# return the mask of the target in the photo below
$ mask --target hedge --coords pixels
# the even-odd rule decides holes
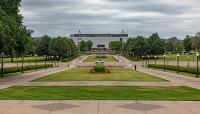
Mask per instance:
[[[197,68],[195,67],[191,67],[187,68],[189,67],[179,66],[179,72],[183,72],[187,73],[196,74],[196,72]],[[177,71],[177,66],[169,65],[165,65],[165,68],[166,70]],[[156,65],[156,69],[164,69],[164,65]],[[155,64],[149,64],[148,66],[151,68],[155,68]],[[199,75],[200,73],[200,72],[198,73]]]
[[[4,68],[4,74],[14,73],[22,71],[22,68],[20,67],[16,68],[18,67],[10,67],[8,68]],[[28,66],[24,66],[23,71],[33,70],[37,68],[37,69],[40,69],[45,68],[45,65],[37,65],[37,67],[35,65],[32,65]],[[52,67],[52,64],[47,64],[46,67],[47,68]]]

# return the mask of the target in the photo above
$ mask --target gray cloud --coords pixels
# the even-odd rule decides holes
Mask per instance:
[[[158,32],[163,38],[168,38],[174,36],[176,36],[180,38],[184,38],[187,34],[194,35],[195,33],[200,31],[200,9],[198,0],[168,0],[164,1],[158,0],[22,0],[21,8],[21,12],[24,17],[24,24],[28,26],[28,27],[36,32],[32,36],[41,36],[47,34],[53,36],[67,36],[71,33],[76,33],[79,29],[85,33],[119,33],[123,29],[125,30],[132,36],[142,35],[147,36],[154,32]]]

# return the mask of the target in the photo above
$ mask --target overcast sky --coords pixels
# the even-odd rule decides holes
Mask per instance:
[[[183,39],[187,34],[192,35],[200,31],[200,0],[22,0],[21,12],[24,17],[24,23],[29,28],[35,31],[33,36],[41,36],[46,34],[52,36],[68,36],[72,33],[77,33],[80,29],[82,33],[120,33],[122,29],[129,33],[129,36],[136,36],[138,35],[149,36],[151,33],[158,32],[162,38],[168,38],[173,36],[177,36],[178,38]]]

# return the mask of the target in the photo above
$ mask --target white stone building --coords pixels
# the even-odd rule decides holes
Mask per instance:
[[[73,39],[73,40],[78,46],[79,42],[80,42],[84,40],[84,41],[88,41],[89,40],[93,42],[93,48],[104,48],[109,49],[109,43],[112,41],[119,41],[123,40],[123,42],[126,42],[128,39],[128,34],[124,33],[118,34],[84,34],[78,33],[80,34],[72,34],[71,33],[70,38]]]

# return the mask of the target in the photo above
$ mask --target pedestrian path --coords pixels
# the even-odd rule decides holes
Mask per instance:
[[[171,86],[182,86],[180,83],[180,85],[173,82],[128,82],[112,81],[70,81],[68,82],[28,82],[21,85],[24,86],[164,86],[162,87]]]
[[[76,64],[80,62],[81,60],[82,62],[82,60],[78,58],[74,60],[69,63],[63,63],[59,65],[61,66],[57,67],[56,67],[44,70],[32,72],[18,75],[17,76],[9,77],[0,78],[0,89],[1,89],[13,86],[20,85],[21,85],[30,81],[46,76],[52,74],[56,73],[72,68],[76,66]]]
[[[157,70],[150,69],[148,68],[142,67],[142,65],[136,62],[133,62],[123,57],[120,57],[121,61],[123,61],[127,66],[128,67],[134,69],[133,66],[136,65],[137,65],[137,70],[144,73],[155,76],[161,78],[168,80],[178,85],[186,86],[190,86],[191,87],[200,89],[200,79],[198,78],[187,76],[186,76],[179,74],[173,73]]]
[[[26,101],[16,100],[14,101],[0,101],[0,114],[200,114],[200,102],[190,101],[136,101],[128,100],[130,101],[118,100],[113,101],[107,100],[94,100],[86,101],[88,100],[82,101],[78,100],[50,101]]]

